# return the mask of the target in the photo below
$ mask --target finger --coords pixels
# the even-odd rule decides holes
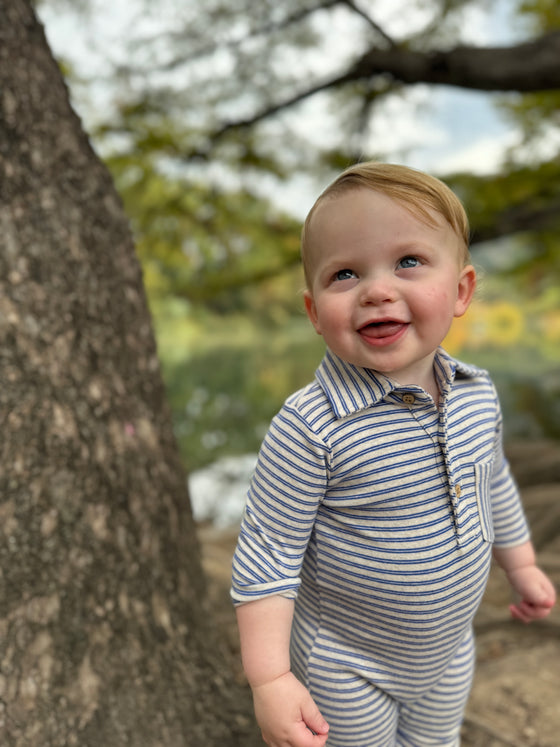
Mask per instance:
[[[329,729],[328,723],[326,722],[314,701],[311,700],[302,707],[302,715],[303,721],[308,729],[315,735],[323,736],[327,734]]]
[[[526,623],[530,622],[530,618],[527,617],[520,609],[520,608],[514,605],[510,605],[509,609],[512,617],[513,618],[522,622]]]
[[[529,612],[526,613],[531,619],[535,620],[539,620],[544,618],[548,616],[551,612],[551,608],[547,606],[541,607],[536,607]]]
[[[321,734],[317,734],[302,723],[296,734],[293,744],[298,747],[324,747],[328,737],[328,733]]]
[[[546,602],[533,603],[525,601],[523,601],[520,606],[525,614],[530,615],[543,616],[549,613],[552,607]]]
[[[534,620],[542,619],[550,614],[551,608],[532,605],[525,602],[518,605],[510,605],[511,616],[525,623],[529,623]]]
[[[539,607],[552,608],[555,603],[555,599],[554,595],[544,593],[537,596],[536,595],[532,598],[527,598],[522,600],[521,604],[525,604],[539,608]]]

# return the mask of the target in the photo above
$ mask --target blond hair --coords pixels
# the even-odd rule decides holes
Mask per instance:
[[[301,236],[301,253],[306,280],[309,287],[311,282],[311,263],[309,245],[310,222],[318,206],[327,199],[334,198],[355,189],[364,188],[379,192],[401,203],[417,217],[431,226],[435,226],[432,210],[441,215],[449,224],[460,239],[462,247],[462,258],[464,265],[469,264],[469,224],[465,210],[460,200],[449,187],[440,180],[423,172],[401,165],[376,162],[365,162],[351,166],[340,174],[319,196],[306,217]]]

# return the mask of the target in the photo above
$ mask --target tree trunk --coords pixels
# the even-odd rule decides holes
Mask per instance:
[[[17,746],[73,745],[196,746],[238,744],[228,725],[230,684],[218,670],[219,653],[209,631],[199,556],[183,472],[171,428],[141,276],[129,228],[108,172],[94,153],[68,101],[66,89],[28,0],[0,0],[0,414],[3,425],[0,487],[0,744]]]

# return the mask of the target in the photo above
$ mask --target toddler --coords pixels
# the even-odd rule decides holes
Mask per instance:
[[[486,372],[453,359],[440,346],[454,319],[466,313],[475,289],[476,273],[469,261],[467,217],[458,198],[440,180],[403,166],[366,162],[347,169],[320,196],[305,221],[302,237],[302,255],[306,279],[305,308],[315,331],[323,336],[327,349],[313,382],[290,397],[274,420],[264,441],[250,489],[233,564],[232,598],[236,606],[244,669],[253,692],[256,716],[265,742],[272,747],[456,747],[474,668],[472,621],[483,595],[493,553],[521,601],[511,606],[511,614],[525,623],[546,616],[555,602],[554,586],[537,566],[519,496],[502,451],[501,415],[496,391]]]

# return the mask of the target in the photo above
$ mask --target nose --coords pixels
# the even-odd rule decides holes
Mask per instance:
[[[363,305],[379,305],[385,303],[391,303],[395,301],[397,297],[397,290],[394,277],[388,273],[376,273],[375,275],[369,276],[363,279],[361,283],[360,294],[360,303]]]

